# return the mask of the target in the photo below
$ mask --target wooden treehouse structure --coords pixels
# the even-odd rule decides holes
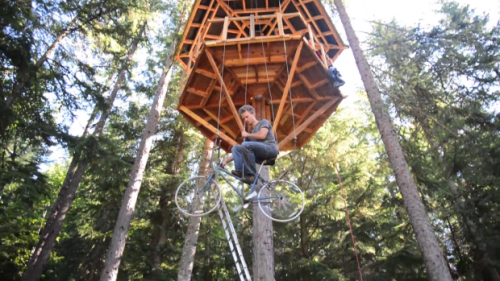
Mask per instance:
[[[270,120],[278,139],[280,151],[293,150],[295,135],[297,148],[304,146],[337,108],[343,98],[339,90],[333,88],[333,82],[329,79],[328,68],[347,46],[343,43],[338,33],[319,0],[197,0],[185,28],[184,34],[176,58],[186,70],[181,80],[182,93],[179,100],[178,111],[208,138],[214,140],[218,129],[223,148],[227,151],[234,145],[242,142],[241,133],[244,126],[237,111],[241,105],[250,104],[256,108],[259,117]]]

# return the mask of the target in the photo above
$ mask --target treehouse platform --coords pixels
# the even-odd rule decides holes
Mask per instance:
[[[335,28],[326,14],[322,5],[316,0],[279,1],[266,0],[258,0],[247,1],[197,0],[187,26],[176,58],[186,70],[181,82],[183,90],[179,100],[178,111],[208,138],[214,140],[218,132],[223,147],[227,152],[234,145],[242,142],[241,135],[244,126],[237,111],[240,106],[251,103],[258,112],[259,117],[270,120],[278,140],[280,151],[285,151],[304,146],[337,108],[343,97],[338,89],[333,88],[333,83],[329,77],[328,68],[347,46],[343,44]]]

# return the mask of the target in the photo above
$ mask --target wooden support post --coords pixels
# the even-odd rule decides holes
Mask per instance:
[[[302,40],[296,51],[295,55],[289,75],[286,85],[284,89],[280,104],[275,119],[276,117],[275,123],[274,121],[273,131],[276,131],[276,129],[283,114],[283,110],[288,94],[288,92],[291,86],[292,81],[294,77],[297,66],[297,65],[303,45],[303,41]]]
[[[298,127],[296,128],[295,133],[297,135],[304,131],[308,125],[314,121],[322,114],[337,102],[340,98],[341,97],[334,97],[334,98],[329,101],[329,102],[325,104],[317,111]],[[280,141],[279,146],[280,149],[293,139],[295,136],[293,130],[286,138]]]
[[[234,115],[239,128],[240,128],[240,131],[243,131],[243,124],[240,118],[237,110],[232,100],[232,98],[224,82],[223,78],[220,73],[213,57],[211,53],[208,49],[205,49],[205,52],[210,63],[213,69],[217,76],[217,78],[220,84],[225,96],[232,113]]]
[[[224,19],[223,29],[222,36],[222,41],[226,41],[227,39],[228,30],[229,24],[229,18],[227,15]]]
[[[284,35],[283,22],[283,15],[282,13],[278,13],[276,14],[278,27],[279,31],[279,35],[282,36]]]
[[[252,14],[250,16],[250,38],[255,38],[255,16],[256,15]]]

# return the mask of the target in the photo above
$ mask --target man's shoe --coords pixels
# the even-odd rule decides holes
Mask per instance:
[[[245,199],[245,201],[247,201],[253,198],[257,197],[257,195],[258,195],[256,191],[254,190],[253,192],[248,195]]]
[[[236,176],[240,178],[242,177],[242,172],[238,170],[232,170],[231,173]]]
[[[254,183],[255,179],[255,175],[247,175],[249,176],[242,177],[242,179],[245,183],[252,184]]]

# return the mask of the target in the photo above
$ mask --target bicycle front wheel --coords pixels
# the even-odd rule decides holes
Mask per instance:
[[[305,200],[304,195],[300,188],[290,182],[282,180],[276,180],[267,183],[259,192],[257,200],[260,209],[269,219],[279,222],[287,222],[296,219],[303,211],[305,204]]]
[[[178,188],[175,195],[175,202],[179,210],[183,213],[189,216],[203,216],[209,214],[217,208],[221,199],[221,194],[219,185],[215,179],[211,176],[210,177],[196,176],[184,181]]]

